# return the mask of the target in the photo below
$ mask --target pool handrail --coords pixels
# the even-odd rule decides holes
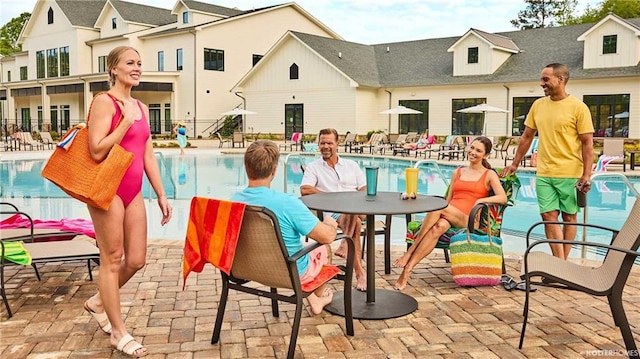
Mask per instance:
[[[158,160],[160,166],[164,167],[165,170],[168,171],[168,167],[167,167],[165,162],[166,160],[162,152],[158,151],[154,151],[154,156],[159,159]],[[176,185],[174,181],[173,176],[169,176],[169,180],[171,184],[172,188],[172,192],[171,190],[172,195],[170,196],[171,200],[176,198],[176,189],[177,191]],[[152,200],[152,190],[153,190],[152,186],[149,186],[148,200]]]
[[[426,164],[433,165],[438,173],[439,176],[444,182],[447,187],[449,186],[449,182],[447,177],[444,174],[440,168],[436,160],[428,159],[424,159],[416,162],[413,166],[414,168],[418,168],[422,165]]]
[[[600,177],[615,177],[621,179],[626,185],[635,197],[638,198],[640,197],[640,194],[635,187],[628,179],[628,178],[625,174],[619,173],[602,172],[598,172],[591,175],[591,181]]]
[[[287,154],[284,160],[284,172],[283,170],[284,184],[283,189],[284,193],[288,193],[287,178],[287,170],[290,158],[296,158],[299,162],[301,166],[305,166],[305,163],[302,159],[301,155],[296,153],[290,153],[288,154]]]

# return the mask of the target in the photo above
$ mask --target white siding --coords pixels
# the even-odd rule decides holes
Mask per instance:
[[[584,68],[600,68],[617,67],[636,66],[640,60],[640,38],[629,29],[612,20],[605,22],[589,33],[584,42]],[[617,53],[613,54],[603,54],[603,37],[609,35],[617,35]]]
[[[493,64],[491,58],[491,50],[488,44],[483,40],[472,34],[459,43],[454,50],[454,61],[453,65],[454,71],[453,75],[458,76],[488,74],[492,73]],[[468,48],[478,47],[478,63],[472,64],[468,64]]]

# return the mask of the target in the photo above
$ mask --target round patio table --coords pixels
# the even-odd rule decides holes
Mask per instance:
[[[378,192],[376,196],[368,196],[362,191],[353,191],[349,192],[341,192],[321,193],[303,196],[301,200],[308,208],[325,212],[335,212],[347,214],[361,214],[366,216],[367,243],[367,280],[366,301],[363,292],[353,289],[353,317],[359,319],[385,319],[398,317],[411,313],[417,309],[417,301],[412,297],[401,292],[375,288],[375,239],[375,215],[407,214],[428,212],[442,209],[447,206],[447,202],[441,197],[418,195],[417,199],[402,200],[398,192]],[[331,313],[344,316],[343,292],[334,293],[333,301],[324,308]]]

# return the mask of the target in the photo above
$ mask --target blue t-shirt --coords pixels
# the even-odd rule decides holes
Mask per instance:
[[[274,212],[278,219],[283,239],[289,255],[291,255],[301,250],[304,246],[301,236],[305,236],[309,234],[318,223],[319,219],[297,198],[290,195],[272,190],[266,187],[248,187],[232,196],[231,200],[257,206],[265,207]],[[297,261],[298,272],[301,276],[307,269],[309,261],[309,253]]]

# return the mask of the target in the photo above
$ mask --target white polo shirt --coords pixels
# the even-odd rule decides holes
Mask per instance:
[[[338,161],[333,169],[321,158],[309,163],[306,167],[302,181],[300,186],[308,185],[316,187],[321,191],[326,192],[357,191],[366,186],[366,181],[364,173],[355,161],[338,157]]]

